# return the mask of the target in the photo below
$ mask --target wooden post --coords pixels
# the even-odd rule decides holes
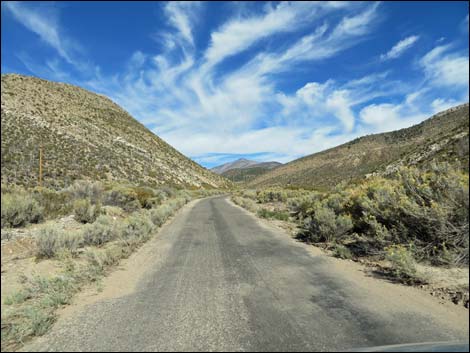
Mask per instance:
[[[41,145],[39,148],[39,187],[43,186],[42,185],[42,162],[43,152],[43,148]]]

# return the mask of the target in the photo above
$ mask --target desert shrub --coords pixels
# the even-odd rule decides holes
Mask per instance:
[[[152,203],[156,200],[150,201],[155,197],[155,193],[154,190],[148,187],[134,187],[133,190],[135,193],[137,200],[139,201],[140,207],[144,208],[149,209],[152,207]]]
[[[86,245],[100,246],[110,241],[116,239],[120,235],[120,231],[119,222],[115,221],[111,216],[100,215],[94,223],[86,225],[83,230],[83,240]]]
[[[160,187],[160,189],[166,196],[166,198],[172,198],[176,196],[177,192],[177,190],[169,186],[164,186]]]
[[[436,165],[428,170],[420,170],[416,168],[402,168],[391,179],[387,179],[378,177],[368,181],[353,191],[350,210],[355,219],[355,230],[364,234],[375,237],[379,240],[387,240],[389,244],[406,244],[413,243],[417,248],[415,256],[420,260],[428,260],[435,264],[468,263],[468,176],[458,172],[445,165],[441,166]]]
[[[93,204],[87,199],[82,199],[74,201],[73,206],[74,216],[76,220],[82,223],[90,223],[94,222],[100,213],[100,204]]]
[[[296,197],[289,199],[288,203],[288,207],[290,211],[291,215],[299,221],[302,222],[304,218],[308,217],[308,214],[312,211],[315,204],[321,200],[321,194],[314,192],[310,192],[302,196]]]
[[[102,198],[104,188],[100,182],[95,181],[95,182],[84,180],[77,180],[71,186],[67,188],[67,192],[72,195],[73,199],[87,199],[94,204],[96,203],[100,203]]]
[[[165,205],[162,205],[157,208],[150,211],[150,218],[153,224],[158,227],[162,225],[169,217],[172,213],[172,209],[167,205],[163,204]]]
[[[263,190],[258,192],[257,195],[257,200],[259,203],[278,202],[283,202],[287,201],[287,192],[283,190],[267,189],[268,190]]]
[[[339,240],[353,228],[353,223],[350,215],[337,215],[334,210],[325,205],[320,204],[316,204],[313,209],[308,218],[304,219],[303,230],[304,238],[309,241],[316,242],[329,242]]]
[[[233,198],[232,196],[232,201],[236,204],[252,212],[257,212],[259,206],[257,205],[255,201],[251,200],[251,199],[234,196]]]
[[[351,251],[345,246],[341,244],[334,244],[333,247],[333,256],[343,259],[352,259],[353,257],[353,255]]]
[[[259,216],[263,218],[273,218],[281,220],[286,221],[289,219],[289,214],[286,212],[278,210],[273,210],[273,211],[262,208],[260,208],[257,213],[258,215]]]
[[[60,251],[65,250],[72,252],[75,252],[79,247],[81,245],[82,239],[80,232],[74,231],[64,231],[52,225],[46,226],[40,229],[36,241],[36,256],[39,258],[51,258],[57,255]]]
[[[17,193],[1,193],[1,227],[19,227],[24,226],[29,223],[37,223],[43,219],[43,214],[44,210],[32,196],[25,192],[21,192]]]
[[[63,216],[70,214],[73,210],[72,198],[71,194],[67,192],[62,190],[58,191],[52,189],[41,187],[43,188],[35,188],[33,191],[33,197],[43,209],[44,218],[51,219],[57,218]]]
[[[107,191],[104,196],[104,201],[105,205],[118,206],[126,211],[131,212],[137,210],[142,207],[139,201],[138,196],[134,189],[129,187],[121,186],[117,186],[112,189]]]
[[[398,278],[406,279],[410,279],[415,278],[417,273],[415,261],[412,252],[410,248],[402,245],[393,245],[386,248],[386,258],[391,264],[392,273]]]
[[[154,227],[153,223],[150,219],[148,212],[135,212],[128,217],[125,221],[122,234],[123,238],[135,238],[144,240],[148,238],[150,234]]]
[[[185,203],[187,203],[191,201],[192,197],[186,190],[179,190],[177,194],[177,198],[181,198],[184,199]]]
[[[258,199],[257,198],[257,194],[256,190],[252,190],[246,189],[248,190],[243,190],[241,193],[241,197],[248,198],[254,200]]]

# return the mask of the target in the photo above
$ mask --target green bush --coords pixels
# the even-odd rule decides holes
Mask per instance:
[[[83,230],[83,240],[86,245],[100,246],[106,243],[119,237],[121,233],[119,222],[113,220],[111,216],[100,215],[94,223],[86,225]]]
[[[43,214],[44,210],[32,196],[33,195],[21,192],[19,193],[9,193],[1,194],[1,227],[21,227],[26,225],[29,223],[37,223],[43,219]]]
[[[74,201],[73,207],[75,220],[76,220],[82,223],[93,223],[96,219],[100,213],[100,204],[93,204],[87,199],[81,199]]]

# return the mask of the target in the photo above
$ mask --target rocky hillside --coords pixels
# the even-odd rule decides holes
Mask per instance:
[[[436,161],[447,161],[462,168],[468,172],[469,166],[469,107],[468,103],[444,111],[417,125],[392,132],[365,136],[336,147],[295,160],[258,177],[247,184],[251,187],[282,186],[328,189],[341,182],[348,182],[355,181],[373,174],[387,174],[395,170],[401,165],[421,165]]]
[[[2,183],[10,183],[31,186],[37,185],[40,146],[43,146],[43,182],[45,186],[56,187],[66,186],[76,179],[109,180],[127,181],[139,184],[158,185],[165,184],[184,187],[206,187],[217,188],[227,186],[230,182],[226,179],[207,170],[180,153],[150,131],[108,98],[71,85],[14,74],[1,76],[1,163]]]
[[[215,167],[211,169],[214,172],[221,175],[234,182],[247,182],[275,168],[279,167],[283,163],[275,162],[259,162],[241,158],[238,160]]]

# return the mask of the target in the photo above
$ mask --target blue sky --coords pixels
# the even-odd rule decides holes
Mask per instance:
[[[210,167],[241,157],[262,161],[273,160],[284,162],[340,144],[359,136],[410,126],[446,108],[469,100],[468,3],[464,2],[178,2],[5,2],[1,4],[2,48],[1,73],[15,72],[78,85],[110,97],[158,135],[183,153],[205,166]]]

